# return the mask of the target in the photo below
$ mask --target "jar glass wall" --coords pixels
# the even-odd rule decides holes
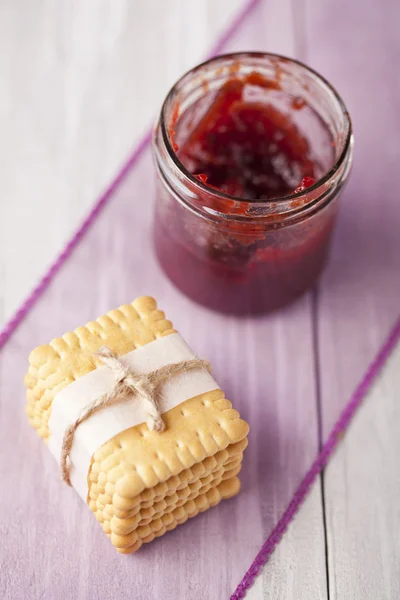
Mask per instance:
[[[299,62],[282,57],[260,53],[240,53],[218,57],[197,67],[182,77],[167,95],[154,134],[153,149],[157,175],[157,192],[154,228],[156,253],[163,269],[176,286],[195,301],[225,313],[250,314],[269,312],[291,302],[314,284],[325,265],[338,205],[338,196],[350,172],[353,144],[350,119],[342,101],[331,85],[316,73]],[[232,102],[232,93],[241,95]]]

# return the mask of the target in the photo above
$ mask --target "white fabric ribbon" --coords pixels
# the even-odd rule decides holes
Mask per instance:
[[[76,429],[72,448],[70,454],[70,481],[84,501],[87,502],[88,486],[87,478],[94,452],[109,440],[122,431],[146,421],[147,415],[141,402],[130,397],[110,407],[106,407],[93,414]],[[115,384],[115,375],[103,366],[78,379],[58,393],[53,400],[49,426],[50,431],[49,448],[59,463],[62,443],[66,428],[77,419],[83,408],[101,396],[111,391]],[[171,334],[143,346],[121,357],[126,364],[137,374],[148,374],[168,364],[177,363],[195,358],[193,353],[179,334]],[[204,369],[177,374],[160,387],[159,412],[164,413],[193,397],[219,388],[211,375]]]

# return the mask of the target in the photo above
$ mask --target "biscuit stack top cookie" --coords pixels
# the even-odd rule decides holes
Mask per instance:
[[[88,503],[118,551],[125,553],[135,552],[143,543],[149,542],[200,512],[237,493],[240,486],[237,476],[247,442],[248,427],[219,388],[189,399],[163,414],[166,429],[161,433],[149,430],[145,422],[126,429],[101,446],[93,455],[88,475]],[[152,298],[140,297],[131,304],[123,306],[67,334],[33,350],[29,358],[30,365],[25,381],[27,388],[27,413],[31,423],[41,437],[47,441],[50,437],[49,420],[55,395],[71,383],[100,366],[92,356],[104,344],[119,357],[157,339],[175,333],[171,322],[167,320]]]

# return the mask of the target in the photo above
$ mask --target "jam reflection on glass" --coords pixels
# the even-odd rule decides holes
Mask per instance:
[[[236,221],[217,224],[193,214],[176,202],[169,201],[157,204],[155,239],[158,258],[170,278],[179,288],[196,301],[222,312],[241,314],[266,312],[283,306],[312,286],[325,264],[334,215],[333,208],[328,206],[321,212],[283,227],[278,224],[267,229],[261,225],[244,225]],[[310,144],[289,113],[251,93],[262,88],[277,88],[279,83],[263,79],[258,73],[251,73],[244,78],[231,77],[215,94],[199,120],[191,127],[196,114],[196,105],[190,109],[194,114],[175,115],[169,131],[172,144],[177,157],[187,171],[206,186],[203,190],[203,200],[211,208],[229,213],[230,207],[240,214],[235,198],[248,202],[269,202],[310,188],[323,174],[323,168],[313,156]],[[304,108],[302,99],[294,98],[291,103],[292,114]],[[234,198],[218,197],[218,192]]]

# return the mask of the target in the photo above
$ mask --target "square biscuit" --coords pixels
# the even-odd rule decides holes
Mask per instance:
[[[150,507],[154,507],[166,498],[176,493],[181,497],[185,492],[189,486],[193,487],[217,471],[233,475],[233,469],[237,469],[239,465],[241,465],[243,454],[242,452],[232,456],[230,452],[231,448],[235,448],[238,444],[230,446],[224,451],[218,453],[214,457],[210,457],[201,463],[198,463],[190,469],[186,469],[176,476],[170,478],[164,482],[158,484],[152,488],[149,488],[132,500],[129,506],[123,510],[116,508],[113,504],[113,496],[99,493],[91,489],[89,502],[92,509],[100,522],[107,521],[113,516],[117,517],[121,522],[123,518],[128,520]],[[247,438],[245,438],[242,445],[243,449],[247,444]]]
[[[161,433],[150,431],[145,423],[124,430],[104,444],[94,453],[88,477],[88,504],[119,551],[134,552],[141,545],[207,508],[239,491],[238,473],[240,469],[243,452],[247,444],[248,425],[225,397],[221,389],[217,389],[189,399],[162,415],[167,429]],[[53,400],[58,391],[102,364],[93,355],[103,344],[120,356],[159,338],[175,333],[172,324],[157,307],[155,300],[149,297],[140,297],[131,304],[123,306],[32,351],[29,358],[30,365],[25,380],[27,391],[27,412],[29,420],[40,436],[47,441],[50,435],[49,422]]]
[[[230,490],[234,484],[236,489],[240,485],[236,476],[240,472],[242,461],[242,453],[232,460],[228,460],[225,465],[214,463],[212,469],[198,477],[191,470],[191,477],[188,482],[177,486],[161,488],[160,483],[154,490],[155,494],[150,501],[146,500],[136,505],[130,513],[122,514],[114,509],[111,503],[105,505],[96,503],[97,508],[95,512],[96,518],[101,522],[105,532],[113,536],[113,542],[116,546],[118,541],[115,536],[124,536],[130,534],[138,528],[167,513],[195,498],[201,493],[205,493],[212,487],[219,486],[222,482],[230,480]],[[228,497],[228,487],[224,486],[225,491],[223,497]],[[170,484],[170,480],[165,483]]]
[[[164,514],[159,518],[153,520],[146,526],[140,527],[133,533],[120,538],[108,534],[117,551],[123,554],[130,554],[137,551],[141,547],[143,543],[148,543],[174,529],[179,525],[184,523],[188,520],[216,505],[223,499],[227,499],[238,493],[240,485],[238,478],[234,478],[223,482],[203,493],[199,493],[195,498],[189,500],[181,506],[177,507],[171,512]]]

